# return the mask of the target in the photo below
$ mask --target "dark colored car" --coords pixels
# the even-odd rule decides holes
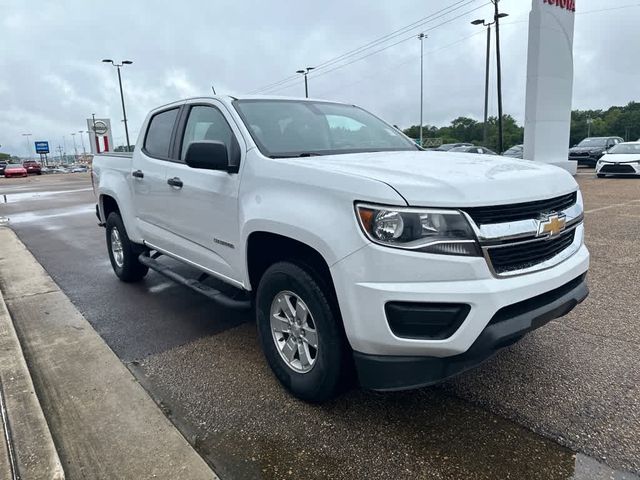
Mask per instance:
[[[456,147],[449,150],[450,152],[473,153],[474,154],[497,155],[495,152],[485,147],[479,146],[459,146],[461,147]]]
[[[4,175],[4,171],[6,166],[7,166],[7,162],[3,161],[1,161],[0,164],[0,175]]]
[[[577,161],[578,166],[583,165],[591,166],[595,167],[597,162],[605,153],[608,149],[624,141],[621,137],[590,137],[583,140],[569,150],[569,161]]]
[[[5,168],[4,173],[5,178],[18,177],[27,177],[27,170],[22,165],[18,164],[7,164]]]
[[[505,156],[513,158],[523,159],[524,146],[522,144],[520,145],[516,145],[510,148],[502,154]]]
[[[40,175],[41,173],[41,166],[38,162],[30,160],[26,161],[24,161],[23,164],[24,168],[26,169],[28,174],[35,174]]]
[[[444,144],[439,147],[435,148],[434,151],[448,151],[454,148],[458,147],[469,146],[473,146],[473,144],[469,143],[453,143],[449,144]]]

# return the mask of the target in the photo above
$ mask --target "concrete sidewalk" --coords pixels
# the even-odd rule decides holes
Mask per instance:
[[[178,479],[216,479],[216,475],[167,418],[126,368],[38,263],[10,229],[0,227],[0,287],[23,349],[37,393],[67,479],[145,479],[149,478]]]

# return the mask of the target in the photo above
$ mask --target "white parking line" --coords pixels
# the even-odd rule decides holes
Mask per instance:
[[[629,202],[610,205],[589,210],[587,210],[583,213],[592,213],[600,211],[623,206],[629,206],[640,202],[640,200],[634,200]]]

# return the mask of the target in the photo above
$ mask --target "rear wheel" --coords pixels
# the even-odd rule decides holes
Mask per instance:
[[[331,296],[314,277],[311,271],[289,262],[279,262],[267,269],[260,281],[256,298],[256,311],[259,336],[266,359],[277,378],[287,389],[300,399],[311,402],[321,402],[333,397],[345,386],[350,363],[347,343],[330,303]]]
[[[106,224],[106,239],[110,261],[113,269],[118,278],[125,282],[135,282],[140,280],[148,273],[148,268],[139,262],[138,257],[145,249],[143,247],[130,241],[120,215],[115,212],[111,212],[108,217]]]

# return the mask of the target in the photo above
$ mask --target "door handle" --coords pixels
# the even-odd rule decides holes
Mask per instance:
[[[137,170],[132,172],[132,176],[136,178],[142,178],[144,177],[144,173],[140,170]]]
[[[181,188],[183,187],[183,183],[180,178],[176,177],[172,177],[174,178],[169,178],[167,181],[168,184],[173,187]]]

